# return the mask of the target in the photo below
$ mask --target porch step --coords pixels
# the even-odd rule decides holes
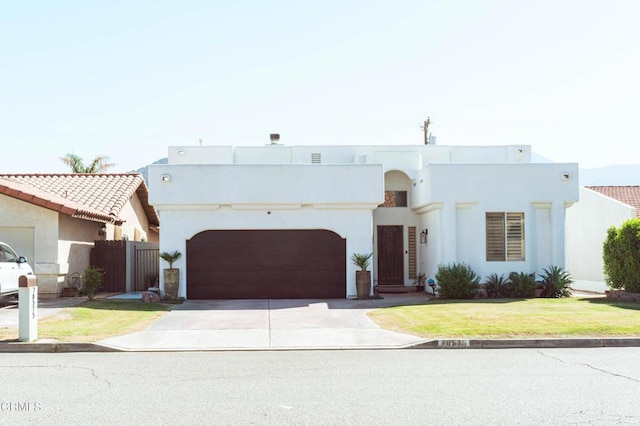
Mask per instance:
[[[416,286],[392,285],[379,285],[376,287],[378,293],[405,293],[416,292]]]

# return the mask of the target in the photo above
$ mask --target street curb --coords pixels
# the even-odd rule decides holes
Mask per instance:
[[[573,338],[527,339],[440,339],[423,342],[405,347],[408,349],[501,349],[524,348],[584,348],[607,347],[640,347],[640,338],[631,337],[629,338]]]
[[[120,350],[92,343],[69,343],[53,342],[49,343],[27,342],[12,342],[10,343],[4,343],[0,344],[0,353],[60,353],[83,352],[121,352]]]
[[[0,353],[62,353],[85,352],[201,352],[238,351],[265,351],[354,350],[386,350],[419,349],[485,349],[570,348],[625,347],[640,347],[640,338],[632,337],[628,338],[600,338],[512,339],[443,339],[429,340],[403,346],[374,346],[352,347],[318,347],[246,348],[212,348],[200,349],[196,348],[182,349],[132,349],[120,348],[92,343],[66,343],[54,342],[38,343],[18,342],[0,343]]]

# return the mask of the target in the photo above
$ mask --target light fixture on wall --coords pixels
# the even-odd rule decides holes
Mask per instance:
[[[98,234],[100,236],[106,236],[106,224],[103,223],[99,229]]]
[[[420,234],[420,242],[421,244],[425,244],[427,243],[427,239],[428,231],[427,229],[423,229]]]
[[[171,181],[171,176],[168,174],[163,174],[161,177],[162,182],[163,182],[167,183]]]

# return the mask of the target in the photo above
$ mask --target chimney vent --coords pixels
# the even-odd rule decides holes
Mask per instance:
[[[276,133],[272,133],[271,135],[270,133],[270,140],[272,145],[277,145],[279,142],[280,138],[280,134]]]

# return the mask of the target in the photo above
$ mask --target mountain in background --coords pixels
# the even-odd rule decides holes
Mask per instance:
[[[579,183],[583,186],[627,186],[640,185],[640,164],[636,165],[617,165],[586,169],[580,167],[579,174]],[[551,160],[535,153],[532,153],[532,162],[537,163],[551,163]],[[144,179],[148,184],[148,166],[144,166],[134,171],[142,174]],[[163,158],[156,161],[151,164],[167,164],[169,159]]]
[[[579,184],[582,186],[629,186],[640,185],[640,164],[636,165],[615,165],[596,168],[579,168]],[[552,161],[547,158],[532,152],[532,162],[537,163],[551,163]]]
[[[148,169],[149,165],[146,166],[142,167],[134,171],[141,174],[144,180],[148,187]],[[160,164],[167,164],[169,159],[165,157],[154,162],[151,165]]]
[[[580,169],[580,175],[579,180],[581,186],[629,186],[640,185],[640,165],[615,165],[588,169]]]

